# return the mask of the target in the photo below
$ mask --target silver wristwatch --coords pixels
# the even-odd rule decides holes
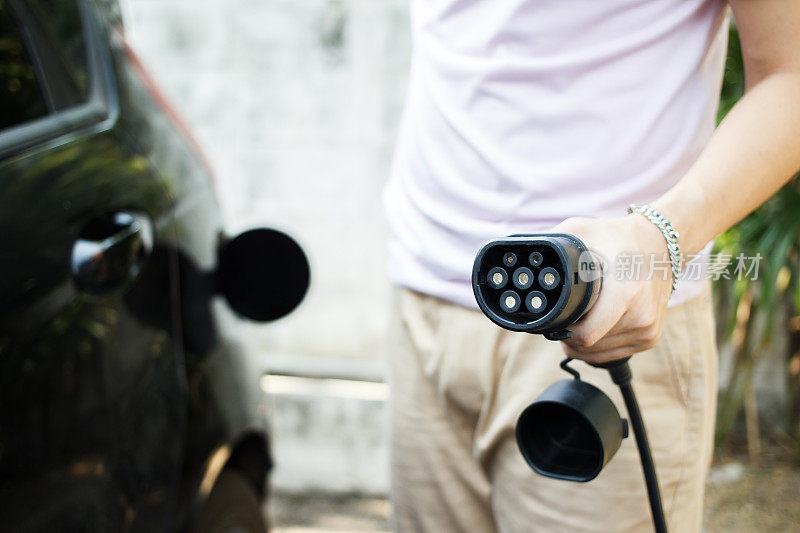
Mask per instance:
[[[630,204],[627,209],[628,214],[638,213],[642,215],[659,228],[666,241],[671,266],[672,276],[672,292],[677,286],[678,280],[681,270],[681,255],[678,241],[679,237],[679,233],[675,230],[670,220],[653,207],[647,204],[640,206]]]

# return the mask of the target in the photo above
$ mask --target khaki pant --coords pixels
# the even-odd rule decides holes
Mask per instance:
[[[537,476],[525,463],[518,450],[514,435],[515,421],[523,409],[553,382],[570,377],[557,366],[563,355],[560,345],[537,335],[514,333],[496,327],[481,313],[400,288],[390,347],[390,381],[392,396],[392,494],[395,531],[408,532],[648,532],[652,531],[650,512],[634,437],[626,438],[618,452],[595,480],[581,484]],[[709,289],[703,295],[667,311],[662,340],[657,348],[632,357],[633,384],[643,413],[653,451],[669,528],[672,533],[696,532],[701,529],[704,485],[711,458],[716,396],[717,359]],[[606,372],[575,361],[572,366],[580,371],[582,378],[607,392],[625,419],[627,415],[622,398]]]

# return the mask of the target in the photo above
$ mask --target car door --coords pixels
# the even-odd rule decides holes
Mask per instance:
[[[171,232],[172,205],[166,185],[119,126],[121,113],[105,32],[91,3],[83,0],[0,0],[0,369],[0,531],[112,531],[165,529],[171,518],[180,469],[185,419],[186,389],[180,342],[171,334],[181,321],[175,301],[178,279],[171,248],[159,244],[175,239]]]

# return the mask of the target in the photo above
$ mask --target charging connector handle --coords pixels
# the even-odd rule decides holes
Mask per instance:
[[[652,456],[646,431],[636,397],[631,384],[632,374],[626,358],[620,363],[615,362],[607,365],[596,365],[602,366],[608,370],[614,383],[618,385],[622,394],[633,430],[639,453],[648,494],[654,527],[656,533],[667,533],[667,529],[654,462]]]

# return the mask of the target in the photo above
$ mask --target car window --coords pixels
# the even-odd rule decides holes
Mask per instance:
[[[47,115],[47,108],[32,61],[24,45],[23,38],[4,1],[0,0],[0,130],[26,122]]]
[[[50,62],[49,68],[58,69],[69,87],[54,87],[64,94],[54,94],[58,108],[85,102],[90,96],[90,73],[81,13],[78,0],[29,0],[28,4],[50,46],[41,53],[54,56],[41,58]]]

